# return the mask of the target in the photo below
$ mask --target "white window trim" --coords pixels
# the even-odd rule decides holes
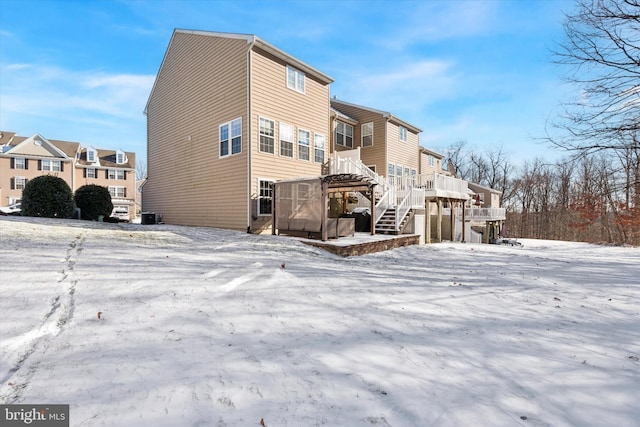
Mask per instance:
[[[347,148],[353,148],[354,131],[353,126],[345,122],[338,120],[336,121],[335,132],[335,145]],[[338,124],[342,124],[344,127],[344,132],[340,134],[343,135],[343,144],[341,144],[337,142],[338,128]],[[346,143],[347,131],[346,133],[347,126],[351,127],[352,131],[351,140],[351,146],[347,145]]]
[[[271,155],[275,155],[278,146],[276,143],[276,126],[277,122],[275,120],[262,116],[258,116],[258,152]],[[261,150],[261,144],[260,139],[262,135],[261,132],[261,128],[260,124],[261,120],[265,120],[269,121],[273,123],[273,134],[271,138],[273,139],[273,152],[265,151]]]
[[[26,177],[22,176],[15,176],[13,177],[14,181],[14,189],[17,190],[24,190],[24,189],[26,186],[27,181],[28,181]],[[20,180],[22,185],[20,189],[18,185],[18,180]]]
[[[275,183],[275,179],[261,178],[257,178],[257,202],[256,211],[258,216],[262,217],[271,216],[273,211],[273,186],[271,189],[271,208],[272,212],[266,213],[262,213],[260,210],[260,202],[263,197],[260,193],[261,189],[260,182],[268,182],[271,184]]]
[[[218,151],[219,158],[224,158],[236,155],[241,154],[243,149],[242,138],[242,117],[239,117],[219,125],[218,142],[219,142]],[[240,146],[240,151],[236,153],[233,152],[233,141],[234,137],[233,132],[233,128],[232,124],[237,121],[240,121]],[[228,126],[228,137],[227,141],[228,147],[228,154],[222,155],[221,150],[222,141],[220,137],[221,135],[221,130],[224,126]]]
[[[407,142],[408,138],[407,133],[408,133],[407,128],[403,127],[404,126],[400,126],[398,127],[399,131],[399,140],[402,142]]]
[[[369,147],[374,145],[373,140],[374,130],[374,126],[373,122],[369,122],[361,125],[361,147]],[[369,127],[369,125],[371,129],[370,134],[371,138],[371,142],[369,145],[365,145],[364,142],[364,137],[369,135],[365,135],[365,127]]]
[[[291,159],[295,159],[297,139],[297,132],[294,126],[287,123],[280,122],[278,129],[278,143],[279,141],[278,153],[280,157]],[[291,143],[291,156],[283,155],[282,152],[282,141]],[[283,126],[289,127],[291,130],[291,141],[282,139],[283,134],[282,129]]]
[[[286,68],[286,83],[288,88],[300,93],[305,94],[306,92],[306,78],[305,73],[291,66],[287,65]],[[289,81],[289,73],[293,73],[294,78],[294,82],[293,87]]]
[[[58,160],[50,159],[42,159],[41,164],[41,169],[42,171],[55,172],[61,172],[62,170],[62,161]],[[58,165],[58,169],[54,169],[54,164]],[[49,164],[48,168],[45,168],[45,163]]]
[[[125,186],[108,186],[108,190],[112,198],[124,198],[126,197]],[[118,190],[122,190],[122,195],[118,195]]]
[[[26,163],[27,161],[25,157],[15,157],[14,160],[14,169],[19,170],[26,170]],[[18,161],[21,161],[21,167],[18,167]]]
[[[314,149],[313,162],[316,163],[320,164],[324,164],[326,160],[326,148],[327,142],[326,135],[317,133],[314,133]],[[323,155],[323,161],[319,163],[316,159],[316,150],[318,150],[317,146],[316,146],[318,138],[319,137],[320,137],[324,140],[322,149]]]
[[[98,174],[97,169],[95,168],[86,168],[86,178],[90,178],[93,179],[97,178]],[[89,174],[89,171],[92,171],[93,175],[94,176],[90,176]]]
[[[95,163],[97,158],[97,154],[96,150],[92,149],[93,148],[88,148],[87,151],[87,162],[94,163]],[[92,159],[89,158],[92,157]]]
[[[312,132],[302,128],[298,128],[296,134],[296,141],[297,151],[298,153],[297,160],[306,161],[311,161],[311,138]],[[306,146],[309,150],[308,155],[309,159],[301,159],[300,156],[300,147],[301,145]],[[308,144],[300,144],[299,133],[300,132],[304,132],[308,133],[309,138],[308,140]]]
[[[116,164],[125,164],[126,162],[126,155],[123,151],[119,150],[117,150],[116,153]],[[117,161],[119,160],[119,156],[122,156],[122,161]]]
[[[110,168],[112,169],[108,169],[108,179],[113,180],[124,180],[125,178],[125,171],[122,169],[116,169]]]

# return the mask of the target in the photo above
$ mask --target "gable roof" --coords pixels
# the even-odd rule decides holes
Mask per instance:
[[[423,130],[403,120],[389,112],[355,104],[339,100],[335,97],[330,100],[331,104],[331,107],[339,111],[341,105],[352,107],[378,114],[390,121],[397,124],[401,125],[411,130],[416,133],[422,132]]]
[[[420,149],[423,153],[431,155],[441,160],[444,159],[445,156],[441,154],[431,150],[425,147],[421,146],[420,145]]]
[[[235,33],[215,32],[203,30],[195,30],[181,29],[175,28],[170,41],[165,53],[157,74],[144,111],[146,113],[152,96],[155,90],[157,82],[157,77],[162,69],[166,60],[172,44],[177,34],[189,34],[221,38],[245,40],[250,48],[257,47],[266,52],[282,60],[288,64],[305,73],[314,77],[326,85],[334,82],[334,79],[322,72],[278,48],[255,35],[247,34]]]
[[[17,137],[14,135],[6,144],[12,148],[1,153],[5,155],[19,155],[41,157],[61,158],[65,160],[70,160],[74,157],[80,143],[61,141],[50,141],[37,133],[30,137]]]

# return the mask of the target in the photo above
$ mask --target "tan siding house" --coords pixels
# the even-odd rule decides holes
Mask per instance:
[[[130,152],[96,149],[92,147],[83,148],[81,143],[47,139],[38,134],[28,137],[18,136],[14,133],[2,131],[0,135],[0,206],[7,206],[20,201],[24,187],[30,179],[47,174],[57,176],[65,180],[73,192],[82,186],[88,184],[95,184],[109,188],[114,206],[114,213],[125,213],[128,215],[118,215],[123,219],[133,219],[135,215],[135,154]],[[91,161],[86,160],[89,152]]]
[[[284,178],[319,175],[324,158],[328,155],[329,125],[329,87],[331,78],[253,35],[234,34],[184,30],[175,30],[159,71],[146,108],[148,132],[148,178],[142,190],[142,210],[162,215],[162,221],[175,224],[207,226],[261,232],[271,226],[271,182]]]
[[[338,147],[344,146],[341,142],[340,128],[349,123],[344,118],[345,116],[358,122],[353,126],[354,134],[354,141],[353,148],[361,147],[360,156],[363,163],[373,169],[382,176],[398,176],[398,169],[404,175],[406,170],[411,174],[416,174],[419,167],[419,137],[420,129],[396,117],[391,113],[349,103],[333,98],[331,102],[331,108],[339,113],[332,115],[333,140],[332,145]]]

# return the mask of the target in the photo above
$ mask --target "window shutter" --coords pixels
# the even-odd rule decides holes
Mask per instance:
[[[29,170],[28,169],[29,160],[27,159],[26,158],[24,162],[25,166],[25,170]]]
[[[109,179],[109,173],[108,169],[105,169],[105,179]]]
[[[124,187],[123,196],[125,199],[127,196],[127,189],[128,188]]]
[[[10,167],[11,169],[15,169],[15,158],[11,157],[10,162]]]
[[[61,166],[60,171],[63,172],[64,172],[64,161],[61,161]]]
[[[85,168],[83,168],[83,178],[86,178],[87,176],[87,169]]]
[[[12,177],[10,181],[11,182],[10,186],[11,190],[15,190],[15,178]]]
[[[38,170],[42,170],[42,160],[38,160]]]
[[[128,179],[127,178],[127,171],[124,171],[124,175],[122,176],[124,176],[124,180]]]

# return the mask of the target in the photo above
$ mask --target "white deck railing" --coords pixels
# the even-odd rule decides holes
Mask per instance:
[[[466,207],[465,210],[465,220],[506,220],[506,208],[498,208],[492,207],[488,208],[470,207]],[[456,208],[455,212],[456,216],[461,217],[462,213],[461,208]]]

